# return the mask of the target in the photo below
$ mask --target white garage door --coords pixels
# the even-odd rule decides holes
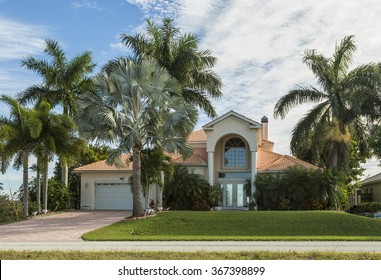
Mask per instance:
[[[108,182],[104,183],[95,183],[95,209],[100,210],[133,210],[133,196],[131,190],[130,185],[125,183],[111,183]]]

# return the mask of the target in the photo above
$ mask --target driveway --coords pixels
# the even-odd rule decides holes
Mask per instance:
[[[81,236],[85,233],[114,223],[124,219],[126,217],[131,215],[131,211],[73,211],[62,213],[35,217],[27,220],[5,225],[0,225],[0,242],[5,241],[15,241],[19,242],[32,241],[82,241]]]

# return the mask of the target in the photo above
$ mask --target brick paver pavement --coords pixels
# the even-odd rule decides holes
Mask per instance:
[[[62,213],[54,214],[43,216],[39,216],[27,220],[9,224],[0,225],[0,241],[67,241],[82,241],[81,236],[85,233],[92,230],[106,226],[119,221],[131,215],[131,211],[71,211]]]

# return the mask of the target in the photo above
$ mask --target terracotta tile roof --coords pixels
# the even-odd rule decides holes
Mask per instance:
[[[291,167],[299,167],[309,169],[319,169],[319,167],[288,155],[281,155],[273,152],[265,151],[259,148],[258,152],[258,156],[257,171],[279,171],[286,170]]]
[[[257,165],[257,169],[260,169],[264,166],[281,158],[282,156],[283,155],[279,154],[269,151],[262,149],[258,149]]]
[[[176,155],[178,156],[172,154],[171,156],[175,164],[194,165],[207,165],[208,159],[206,148],[198,147],[194,148],[193,149],[193,154],[188,158],[184,160],[180,155]]]
[[[131,171],[132,169],[132,162],[130,161],[131,155],[132,154],[125,154],[121,156],[121,159],[127,166],[123,168],[115,166],[116,165],[108,165],[105,160],[100,161],[86,165],[74,169],[74,173],[79,173],[91,171]]]
[[[204,130],[202,129],[198,129],[200,130],[196,130],[191,133],[188,138],[188,142],[206,142],[207,140],[207,136]]]

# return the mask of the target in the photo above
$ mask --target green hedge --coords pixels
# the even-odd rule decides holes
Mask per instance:
[[[257,192],[257,202],[259,210],[314,210],[337,209],[340,205],[344,194],[338,183],[337,179],[331,172],[322,170],[309,170],[297,168],[291,168],[286,172],[274,174],[264,173],[258,175],[256,180]]]
[[[359,204],[357,207],[357,212],[360,213],[372,213],[381,212],[381,202],[366,202]]]

